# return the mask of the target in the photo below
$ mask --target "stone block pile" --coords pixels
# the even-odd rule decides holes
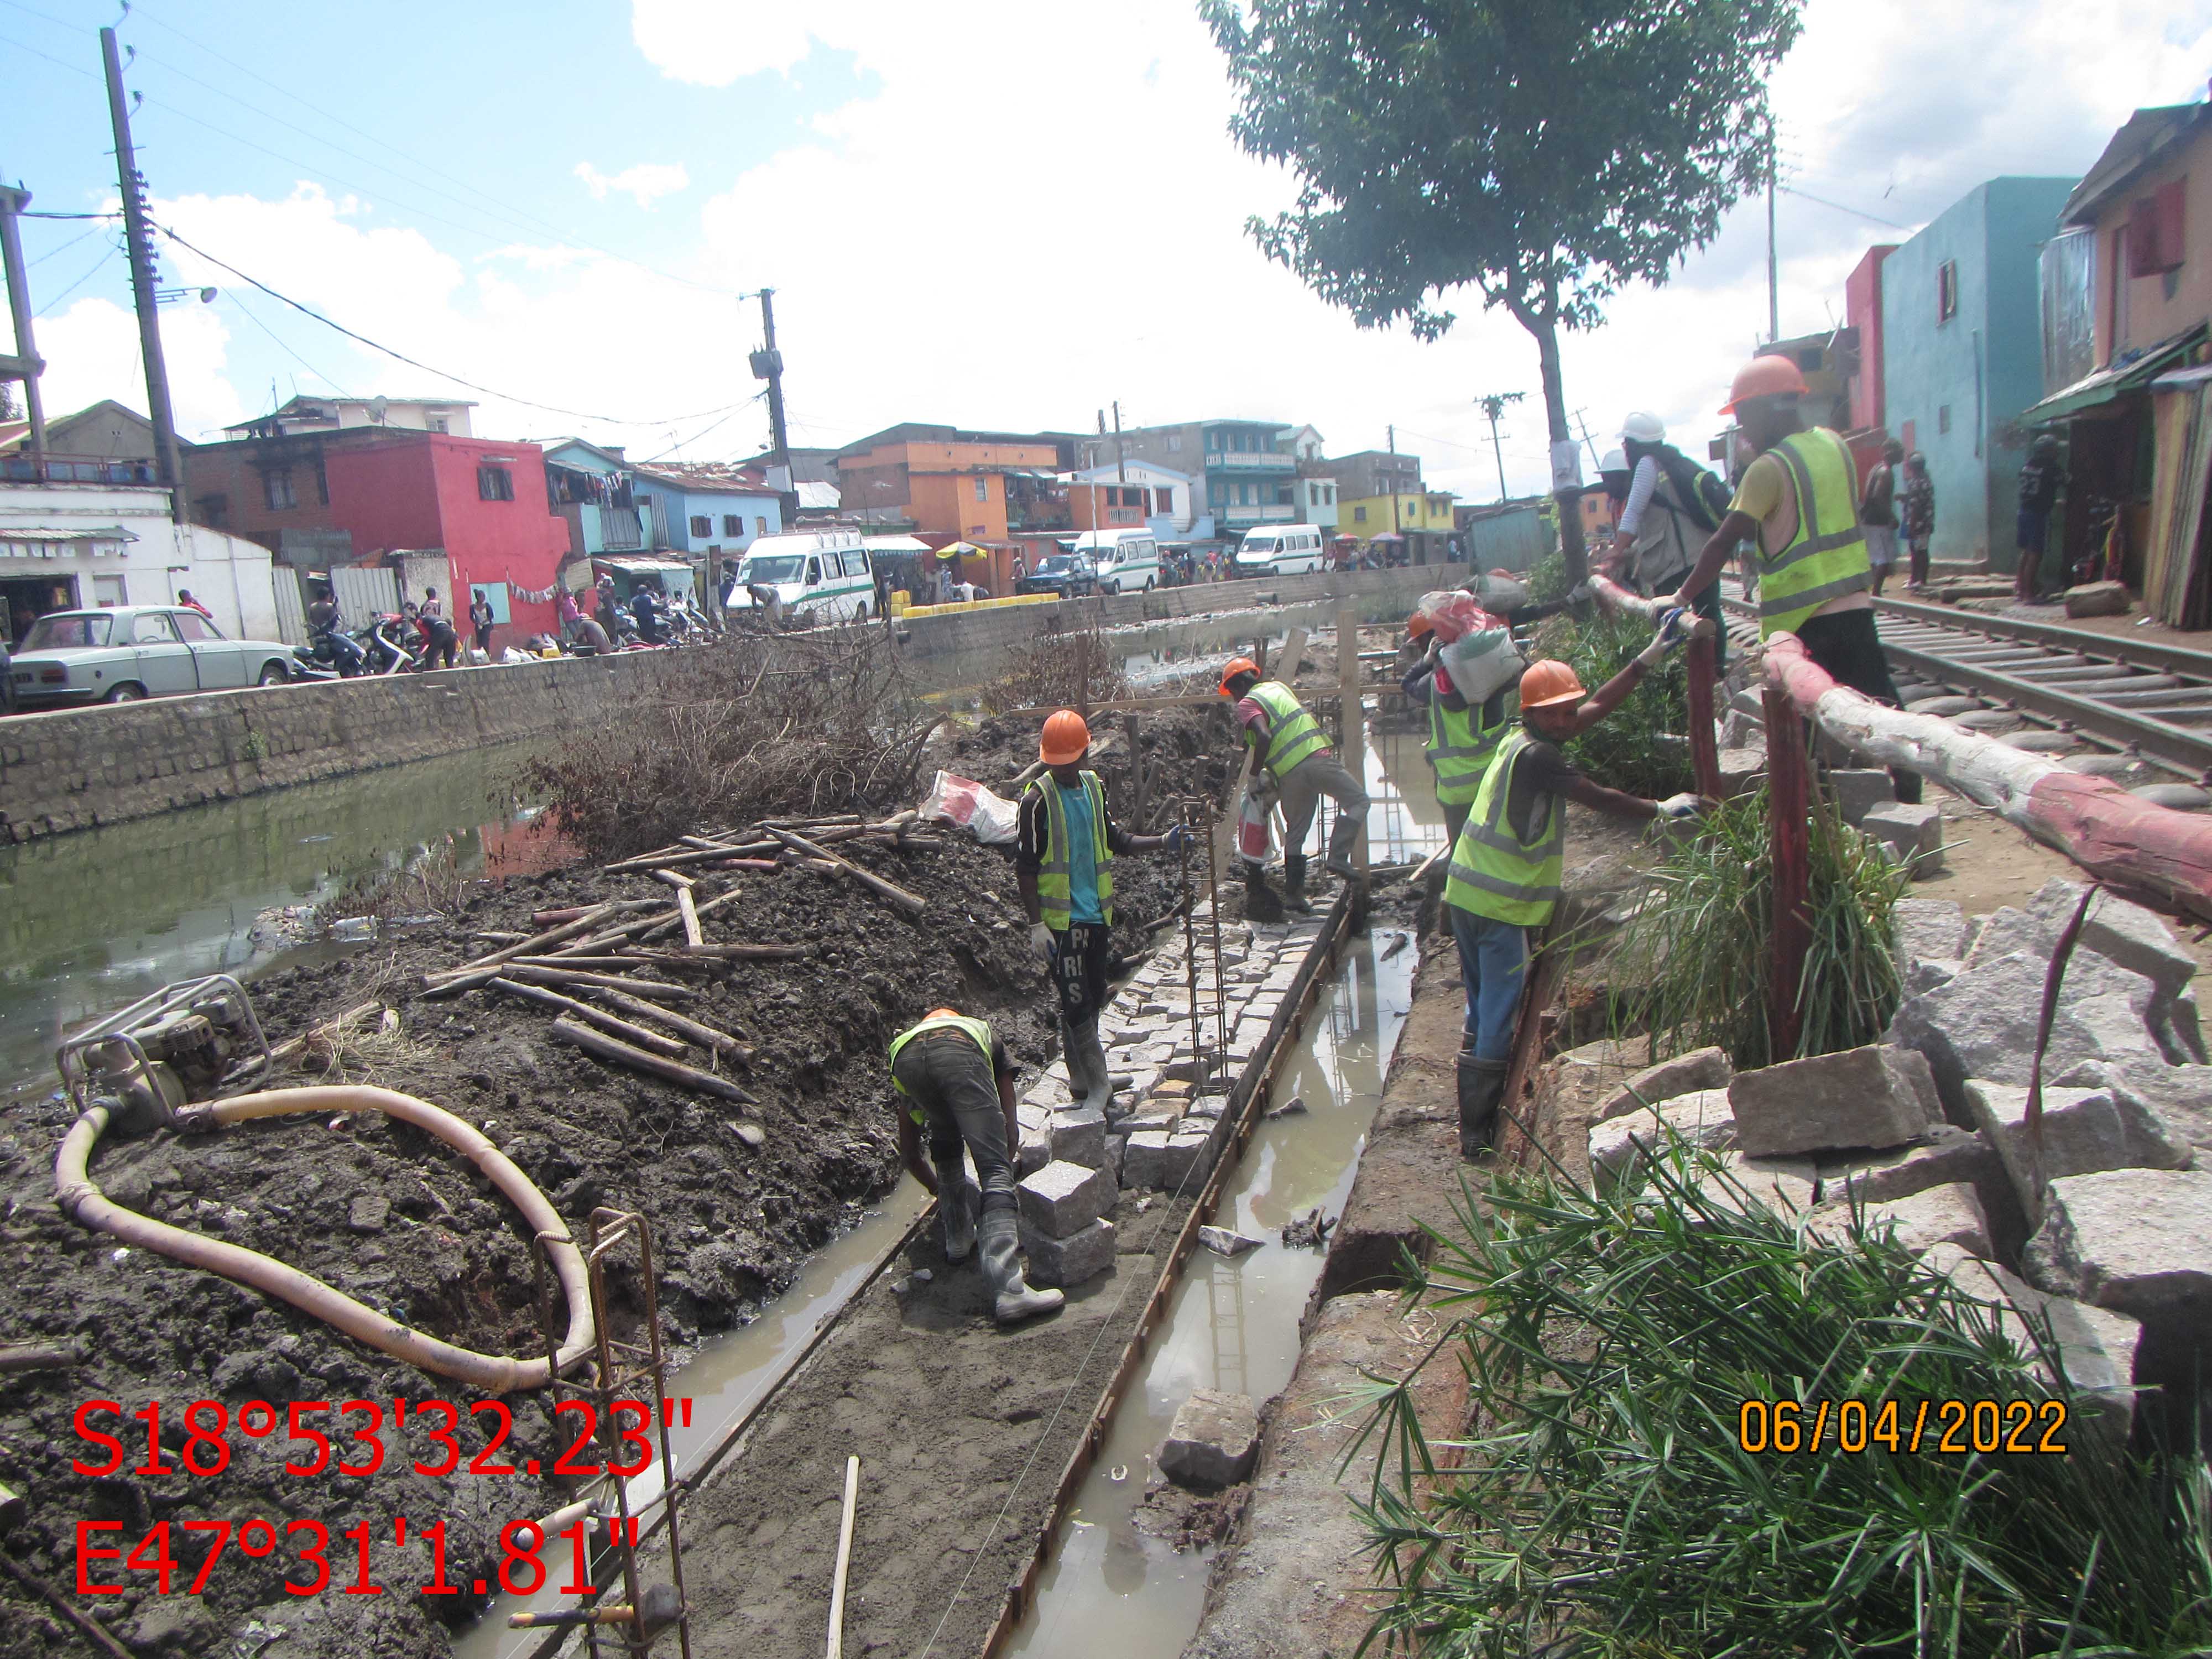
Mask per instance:
[[[1030,1279],[1038,1285],[1065,1287],[1080,1284],[1112,1268],[1115,1256],[1115,1228],[1109,1218],[1120,1194],[1112,1171],[1102,1165],[1093,1168],[1073,1162],[1055,1161],[1022,1178],[1018,1188],[1020,1243],[1028,1261]]]

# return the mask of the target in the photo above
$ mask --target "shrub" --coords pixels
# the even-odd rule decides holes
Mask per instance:
[[[1692,775],[1687,747],[1687,681],[1683,653],[1679,651],[1664,660],[1607,719],[1565,746],[1568,757],[1597,782],[1654,799],[1692,788]],[[1583,685],[1594,691],[1623,668],[1652,637],[1652,627],[1638,617],[1599,614],[1583,619],[1563,614],[1543,623],[1534,637],[1538,655],[1564,660],[1575,669]]]

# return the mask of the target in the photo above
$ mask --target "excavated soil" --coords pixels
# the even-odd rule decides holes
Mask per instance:
[[[0,1107],[0,1342],[64,1344],[80,1356],[72,1370],[0,1376],[0,1481],[28,1500],[0,1552],[34,1582],[0,1573],[0,1659],[44,1659],[87,1644],[45,1596],[51,1589],[143,1654],[434,1657],[496,1577],[502,1526],[556,1508],[567,1492],[526,1468],[549,1468],[574,1437],[527,1395],[507,1400],[513,1432],[486,1454],[498,1412],[479,1396],[387,1358],[253,1291],[83,1229],[54,1206],[51,1159],[74,1108],[49,1097]],[[1030,953],[1008,852],[948,837],[941,851],[853,851],[850,857],[928,901],[917,920],[842,882],[795,868],[703,877],[697,896],[743,895],[705,919],[709,939],[805,945],[807,956],[685,975],[703,994],[679,1008],[756,1046],[735,1076],[758,1100],[743,1108],[611,1068],[550,1040],[551,1012],[479,990],[443,1001],[422,997],[422,975],[476,955],[477,931],[532,932],[532,911],[667,893],[642,878],[574,869],[511,878],[482,893],[447,925],[258,980],[252,995],[272,1042],[370,998],[395,1010],[398,1029],[349,1036],[325,1061],[327,1080],[368,1081],[438,1102],[485,1131],[581,1233],[595,1205],[640,1209],[656,1230],[667,1334],[679,1346],[752,1316],[899,1177],[883,1055],[890,1036],[939,1003],[986,1015],[1028,1075],[1058,1052],[1044,974]],[[268,1254],[429,1333],[484,1352],[539,1352],[528,1237],[513,1206],[441,1143],[374,1115],[277,1119],[194,1137],[103,1143],[92,1173],[112,1199],[147,1214]],[[1063,1315],[1010,1340],[1000,1374],[918,1376],[905,1422],[851,1426],[862,1451],[890,1436],[944,1463],[910,1476],[911,1516],[940,1513],[957,1492],[1006,1491],[994,1459],[1023,1439],[1027,1399],[1097,1391],[1092,1369],[1119,1348],[1117,1286],[1157,1270],[1129,1260]],[[384,1457],[367,1475],[287,1474],[307,1442],[228,1433],[228,1462],[205,1477],[176,1468],[186,1406],[206,1398],[234,1415],[247,1402],[377,1401]],[[1152,722],[1144,734],[1158,789],[1217,792],[1235,752],[1199,718]],[[833,1347],[865,1366],[877,1320],[969,1324],[984,1316],[972,1268],[893,1306],[883,1291]],[[166,1521],[174,1577],[101,1563],[90,1575],[119,1594],[76,1595],[79,1521],[120,1522],[93,1543],[130,1547]],[[1177,896],[1176,860],[1158,855],[1120,863],[1121,948],[1137,952],[1136,921],[1169,912]],[[957,764],[1001,783],[1036,738],[1004,721],[963,743]],[[183,1522],[272,1521],[281,1542],[261,1560],[227,1548],[192,1595],[211,1535]],[[73,1427],[82,1401],[115,1401],[128,1454],[112,1472],[79,1473],[107,1459]],[[333,1581],[319,1594],[287,1593],[309,1579],[290,1521],[326,1528]],[[457,1402],[461,1467],[451,1476],[416,1472],[443,1459],[428,1398]],[[367,1466],[368,1405],[308,1419]],[[980,1523],[957,1536],[910,1526],[917,1563],[992,1535]],[[434,1576],[421,1528],[445,1522],[449,1597],[416,1594]],[[160,1400],[164,1473],[144,1473],[147,1427],[130,1416]],[[773,1508],[794,1523],[819,1494],[796,1472]],[[375,1595],[349,1595],[358,1546],[344,1534],[366,1526]],[[1158,1203],[1126,1231],[1124,1249],[1139,1249],[1167,1212]],[[992,1559],[973,1581],[994,1611],[1005,1576]],[[1107,765],[1115,812],[1131,815],[1125,772]],[[917,1609],[944,1587],[917,1570],[908,1599]],[[634,1321],[635,1284],[617,1270],[614,1288]],[[766,1133],[755,1151],[735,1131],[739,1117]]]

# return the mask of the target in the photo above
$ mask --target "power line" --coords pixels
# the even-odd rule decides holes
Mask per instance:
[[[35,266],[99,234],[103,226],[95,225],[91,228],[26,262],[26,269]]]
[[[234,294],[227,294],[225,297],[238,312],[275,343],[283,353],[334,390],[338,395],[349,397],[353,395],[331,376],[308,362],[247,307],[241,298]]]
[[[696,444],[752,404],[761,401],[767,396],[764,389],[744,403],[734,407],[707,428],[686,440],[679,441],[670,449],[647,459],[646,464],[665,459],[669,456],[678,453],[686,447]]]
[[[277,290],[193,244],[167,226],[155,225],[167,239],[296,311],[371,349],[461,386],[527,408],[607,424],[649,427],[697,419],[743,406],[739,404],[672,416],[630,419],[548,404],[486,386],[429,365],[343,325],[311,307]]]
[[[44,304],[33,316],[42,319],[46,317],[66,299],[106,267],[120,250],[111,246],[104,249],[100,258],[91,268]]]
[[[1779,187],[1786,193],[1876,224],[1909,234],[1913,233],[1915,228],[1890,221],[1785,184]]]

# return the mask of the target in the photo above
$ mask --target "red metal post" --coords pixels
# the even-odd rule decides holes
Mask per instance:
[[[1711,799],[1719,798],[1721,787],[1715,726],[1715,686],[1717,676],[1717,648],[1714,638],[1699,634],[1689,640],[1686,654],[1687,694],[1690,748],[1696,791]]]
[[[1796,1058],[1801,1028],[1798,993],[1810,942],[1809,886],[1809,825],[1811,777],[1809,751],[1802,718],[1789,694],[1769,682],[1764,693],[1771,825],[1771,860],[1773,872],[1773,961],[1768,991],[1771,1059],[1777,1062]]]

